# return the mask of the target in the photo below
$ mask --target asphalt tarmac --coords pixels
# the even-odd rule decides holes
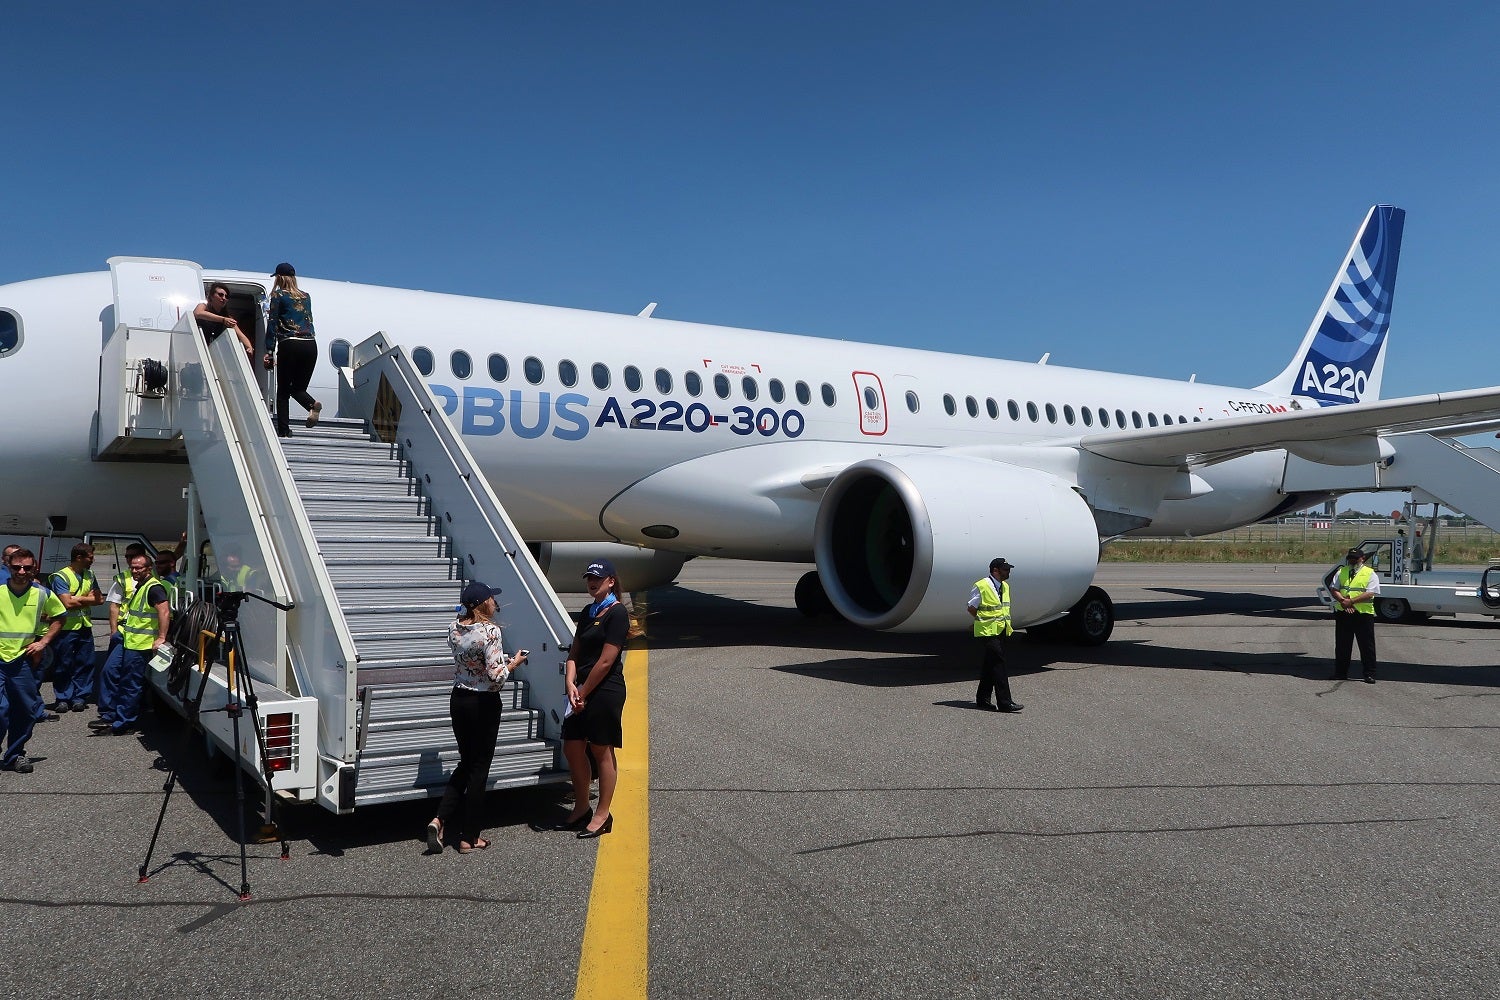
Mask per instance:
[[[1332,625],[1313,599],[1318,567],[1104,565],[1098,581],[1116,600],[1118,621],[1111,643],[1093,651],[1017,638],[1011,646],[1012,691],[1026,711],[1006,716],[971,709],[978,654],[966,636],[879,636],[792,610],[796,567],[694,560],[675,586],[650,593],[650,995],[654,997],[1492,997],[1499,993],[1500,820],[1500,626],[1479,619],[1379,627],[1380,683],[1329,681]],[[418,838],[432,805],[407,803],[338,818],[311,807],[292,814],[290,860],[273,845],[252,846],[247,871],[254,899],[240,903],[234,784],[171,719],[157,719],[138,737],[87,737],[84,717],[68,715],[40,727],[29,749],[42,759],[33,775],[0,774],[0,906],[6,941],[0,997],[574,995],[596,846],[526,825],[559,814],[563,795],[551,789],[491,795],[490,851],[427,857]],[[171,766],[183,767],[146,885],[136,879]]]

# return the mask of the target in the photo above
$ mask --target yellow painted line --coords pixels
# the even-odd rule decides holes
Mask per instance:
[[[611,810],[615,822],[612,832],[594,841],[598,846],[587,919],[582,940],[575,995],[578,1000],[646,998],[648,982],[649,825],[648,651],[643,639],[629,647],[625,665],[627,698],[622,717],[624,746],[616,752],[619,775]],[[645,614],[645,601],[634,601],[636,615]]]

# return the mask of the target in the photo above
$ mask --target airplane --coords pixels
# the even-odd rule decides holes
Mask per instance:
[[[1405,212],[1380,204],[1368,212],[1298,348],[1282,373],[1256,387],[1242,388],[985,358],[675,321],[642,314],[613,314],[308,278],[324,373],[348,368],[352,346],[379,331],[407,352],[556,583],[599,554],[612,556],[632,590],[670,581],[694,555],[815,564],[796,586],[796,604],[809,615],[828,608],[861,627],[902,632],[967,628],[966,595],[992,555],[1015,564],[1013,617],[1017,627],[1050,625],[1087,644],[1103,643],[1113,628],[1113,605],[1093,581],[1102,545],[1132,534],[1188,536],[1226,530],[1321,502],[1334,493],[1286,493],[1281,484],[1291,455],[1335,467],[1390,461],[1392,433],[1479,425],[1500,415],[1500,387],[1382,400],[1380,392]],[[74,373],[45,419],[8,431],[2,458],[25,479],[0,502],[0,534],[77,536],[86,528],[127,527],[151,537],[175,537],[184,522],[185,464],[154,461],[96,461],[98,419],[93,352],[131,318],[116,315],[109,271],[28,280],[0,286],[0,369],[10,386],[38,385]],[[240,326],[263,339],[269,276],[245,271],[204,271],[204,280],[225,282]]]

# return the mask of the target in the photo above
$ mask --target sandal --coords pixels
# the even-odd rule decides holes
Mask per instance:
[[[491,842],[486,839],[481,837],[476,839],[473,843],[466,841],[460,841],[457,849],[460,854],[467,853],[471,850],[485,850],[489,848]]]
[[[426,825],[426,842],[429,850],[436,852],[441,852],[442,848],[442,822],[435,818]]]

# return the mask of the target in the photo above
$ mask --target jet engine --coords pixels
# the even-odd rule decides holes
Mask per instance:
[[[582,574],[591,561],[602,558],[609,559],[615,566],[622,587],[627,591],[636,591],[671,583],[691,556],[678,553],[617,543],[595,542],[544,542],[530,546],[533,556],[555,591],[561,593],[585,593]]]
[[[819,508],[814,541],[818,576],[833,607],[848,620],[865,627],[908,632],[962,629],[972,622],[965,607],[974,582],[985,575],[992,557],[1003,556],[1016,567],[1011,578],[1013,621],[1018,628],[1055,619],[1072,609],[1090,589],[1100,552],[1096,524],[1087,503],[1070,484],[1051,473],[947,452],[864,460],[848,467],[828,486]]]

